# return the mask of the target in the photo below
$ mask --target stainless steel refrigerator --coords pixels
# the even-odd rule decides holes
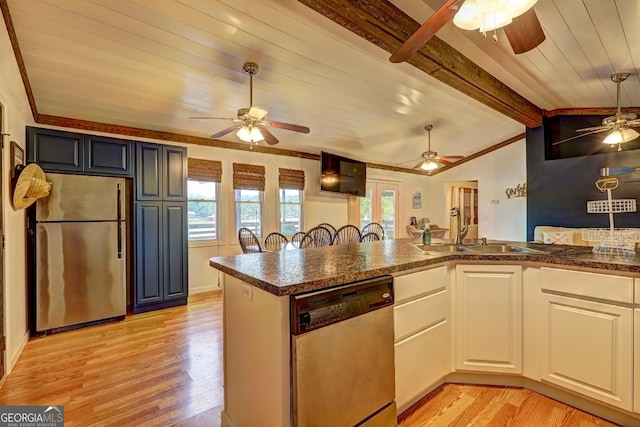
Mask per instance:
[[[128,193],[126,179],[116,178],[58,174],[50,173],[46,178],[52,185],[50,196],[36,201],[35,315],[36,331],[44,331],[124,316],[126,312],[127,270],[127,233]]]

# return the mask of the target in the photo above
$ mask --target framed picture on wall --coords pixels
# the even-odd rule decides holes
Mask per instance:
[[[15,141],[11,141],[10,150],[11,159],[10,160],[10,164],[11,178],[16,179],[19,173],[16,169],[17,166],[24,166],[24,151]]]

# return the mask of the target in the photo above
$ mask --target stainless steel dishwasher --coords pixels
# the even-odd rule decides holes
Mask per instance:
[[[393,311],[393,279],[390,275],[353,283],[323,291],[291,296],[292,367],[292,425],[299,427],[351,427],[355,426],[384,427],[396,425]]]

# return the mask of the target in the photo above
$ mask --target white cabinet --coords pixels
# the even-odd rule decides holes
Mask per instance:
[[[449,276],[445,266],[394,277],[395,304],[394,309],[396,400],[399,413],[405,409],[421,397],[450,372],[451,360],[450,293]]]
[[[621,408],[631,410],[632,402],[633,313],[631,308],[557,295],[542,293],[541,298],[542,309],[541,318],[541,376],[543,381],[547,381]]]
[[[634,340],[634,393],[633,391],[634,400],[633,407],[635,412],[640,414],[640,309],[634,309],[634,329],[635,333]],[[640,298],[637,292],[635,297]]]
[[[518,265],[456,265],[455,311],[455,365],[457,370],[520,374],[522,370],[522,267]]]

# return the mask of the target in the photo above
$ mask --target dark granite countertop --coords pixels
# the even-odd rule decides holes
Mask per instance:
[[[544,251],[547,253],[525,254],[508,253],[502,254],[460,253],[436,253],[423,251],[414,245],[412,239],[397,239],[299,250],[290,250],[210,258],[210,266],[277,296],[281,296],[316,290],[341,284],[406,270],[434,265],[450,261],[511,261],[570,266],[605,270],[604,272],[640,273],[640,254],[632,255],[608,255],[594,254],[591,247],[581,246],[548,245],[532,243],[512,242],[516,245]]]

